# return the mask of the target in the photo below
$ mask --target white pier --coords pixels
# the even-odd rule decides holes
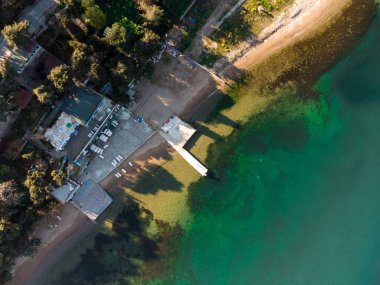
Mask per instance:
[[[206,167],[187,151],[183,147],[196,131],[195,129],[188,124],[184,122],[176,116],[174,116],[165,124],[161,128],[159,132],[162,137],[166,139],[169,144],[185,159],[189,164],[203,176],[207,176],[208,170]]]

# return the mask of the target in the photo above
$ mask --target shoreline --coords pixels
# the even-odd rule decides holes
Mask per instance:
[[[330,12],[319,20],[317,14],[314,18],[303,21],[299,17],[292,21],[294,30],[290,27],[286,26],[271,36],[267,41],[251,50],[231,67],[227,68],[225,74],[230,78],[235,78],[238,74],[233,73],[236,68],[247,71],[262,63],[276,53],[297,42],[308,37],[311,34],[329,24],[344,8],[350,1],[345,0],[337,1],[339,3],[331,3],[331,1],[326,0],[324,1],[319,1],[324,8],[319,13]],[[46,242],[43,246],[38,247],[37,252],[32,259],[28,259],[14,268],[15,277],[8,284],[32,284],[27,282],[35,282],[48,271],[52,264],[58,262],[58,258],[64,255],[76,242],[80,240],[93,228],[91,223],[86,223],[79,218],[71,221],[69,226]],[[134,170],[127,178],[136,181],[150,170],[160,167],[166,160],[170,158],[172,151],[165,141],[156,135],[132,155],[129,160],[138,161]],[[194,101],[193,100],[183,107],[182,114],[189,118],[199,115],[204,111],[199,111],[206,102],[208,98],[198,98],[196,95]],[[112,175],[101,181],[102,186],[112,194],[116,193],[117,189],[121,187],[118,182],[115,186]],[[298,33],[284,41],[280,38],[287,34],[291,34],[297,30],[302,30],[301,34]],[[296,20],[306,25],[304,29],[300,23],[295,24]],[[194,108],[194,107],[199,102],[200,108]],[[66,209],[68,205],[66,205],[61,208]],[[301,14],[302,15],[307,18],[307,14]]]

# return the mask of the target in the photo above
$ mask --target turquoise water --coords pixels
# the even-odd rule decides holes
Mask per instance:
[[[190,202],[195,218],[190,230],[184,235],[172,275],[164,284],[256,284],[260,285],[329,284],[355,285],[380,284],[380,21],[378,17],[364,38],[350,54],[330,72],[324,75],[316,86],[321,98],[304,103],[289,96],[275,103],[265,115],[257,116],[239,134],[233,147],[234,153],[220,181],[205,179],[191,186]]]

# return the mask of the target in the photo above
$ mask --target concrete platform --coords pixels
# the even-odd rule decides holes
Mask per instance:
[[[72,200],[72,203],[92,220],[96,220],[101,213],[111,204],[113,200],[110,195],[97,184],[93,180],[89,179],[82,184],[78,191],[74,196]]]
[[[82,181],[88,178],[90,178],[96,182],[100,182],[104,178],[117,167],[121,165],[124,160],[132,154],[149,138],[153,135],[154,130],[148,126],[145,122],[139,122],[128,112],[128,116],[120,111],[119,115],[115,114],[114,118],[120,123],[116,128],[112,130],[113,133],[106,142],[104,142],[97,140],[94,144],[105,151],[101,154],[92,153],[92,158],[87,162],[89,163],[83,174],[81,179]],[[81,165],[86,162],[80,161]]]

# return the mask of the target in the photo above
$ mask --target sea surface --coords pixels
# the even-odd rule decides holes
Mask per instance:
[[[204,178],[190,185],[188,193],[188,202],[192,218],[179,242],[179,250],[174,259],[172,271],[165,280],[153,280],[148,284],[209,285],[374,285],[380,284],[380,18],[377,16],[369,30],[352,50],[330,71],[323,75],[313,88],[317,95],[310,99],[304,94],[294,95],[291,91],[271,103],[267,110],[252,117],[249,122],[227,139],[218,143],[209,153],[215,165],[209,165],[214,172],[213,178]],[[144,237],[143,242],[139,242],[141,227],[130,208],[116,220],[115,232],[97,235],[94,245],[86,239],[79,244],[79,248],[90,247],[79,258],[63,257],[41,284],[51,285],[86,284],[129,284],[128,279],[139,274],[137,259],[146,258],[153,254],[140,248],[150,240]],[[74,270],[61,275],[60,266],[75,263]],[[163,188],[159,182],[152,181],[147,187]],[[142,283],[137,281],[130,284],[147,284],[145,277]],[[180,182],[173,183],[180,189]]]
[[[266,113],[253,117],[248,125],[242,129],[235,140],[230,140],[232,153],[220,154],[227,166],[215,179],[204,179],[191,186],[189,200],[194,216],[192,224],[181,240],[180,251],[171,275],[163,284],[206,284],[309,285],[359,285],[380,284],[380,20],[378,16],[369,31],[351,52],[330,71],[323,75],[315,86],[320,98],[303,101],[287,96],[273,104]]]

